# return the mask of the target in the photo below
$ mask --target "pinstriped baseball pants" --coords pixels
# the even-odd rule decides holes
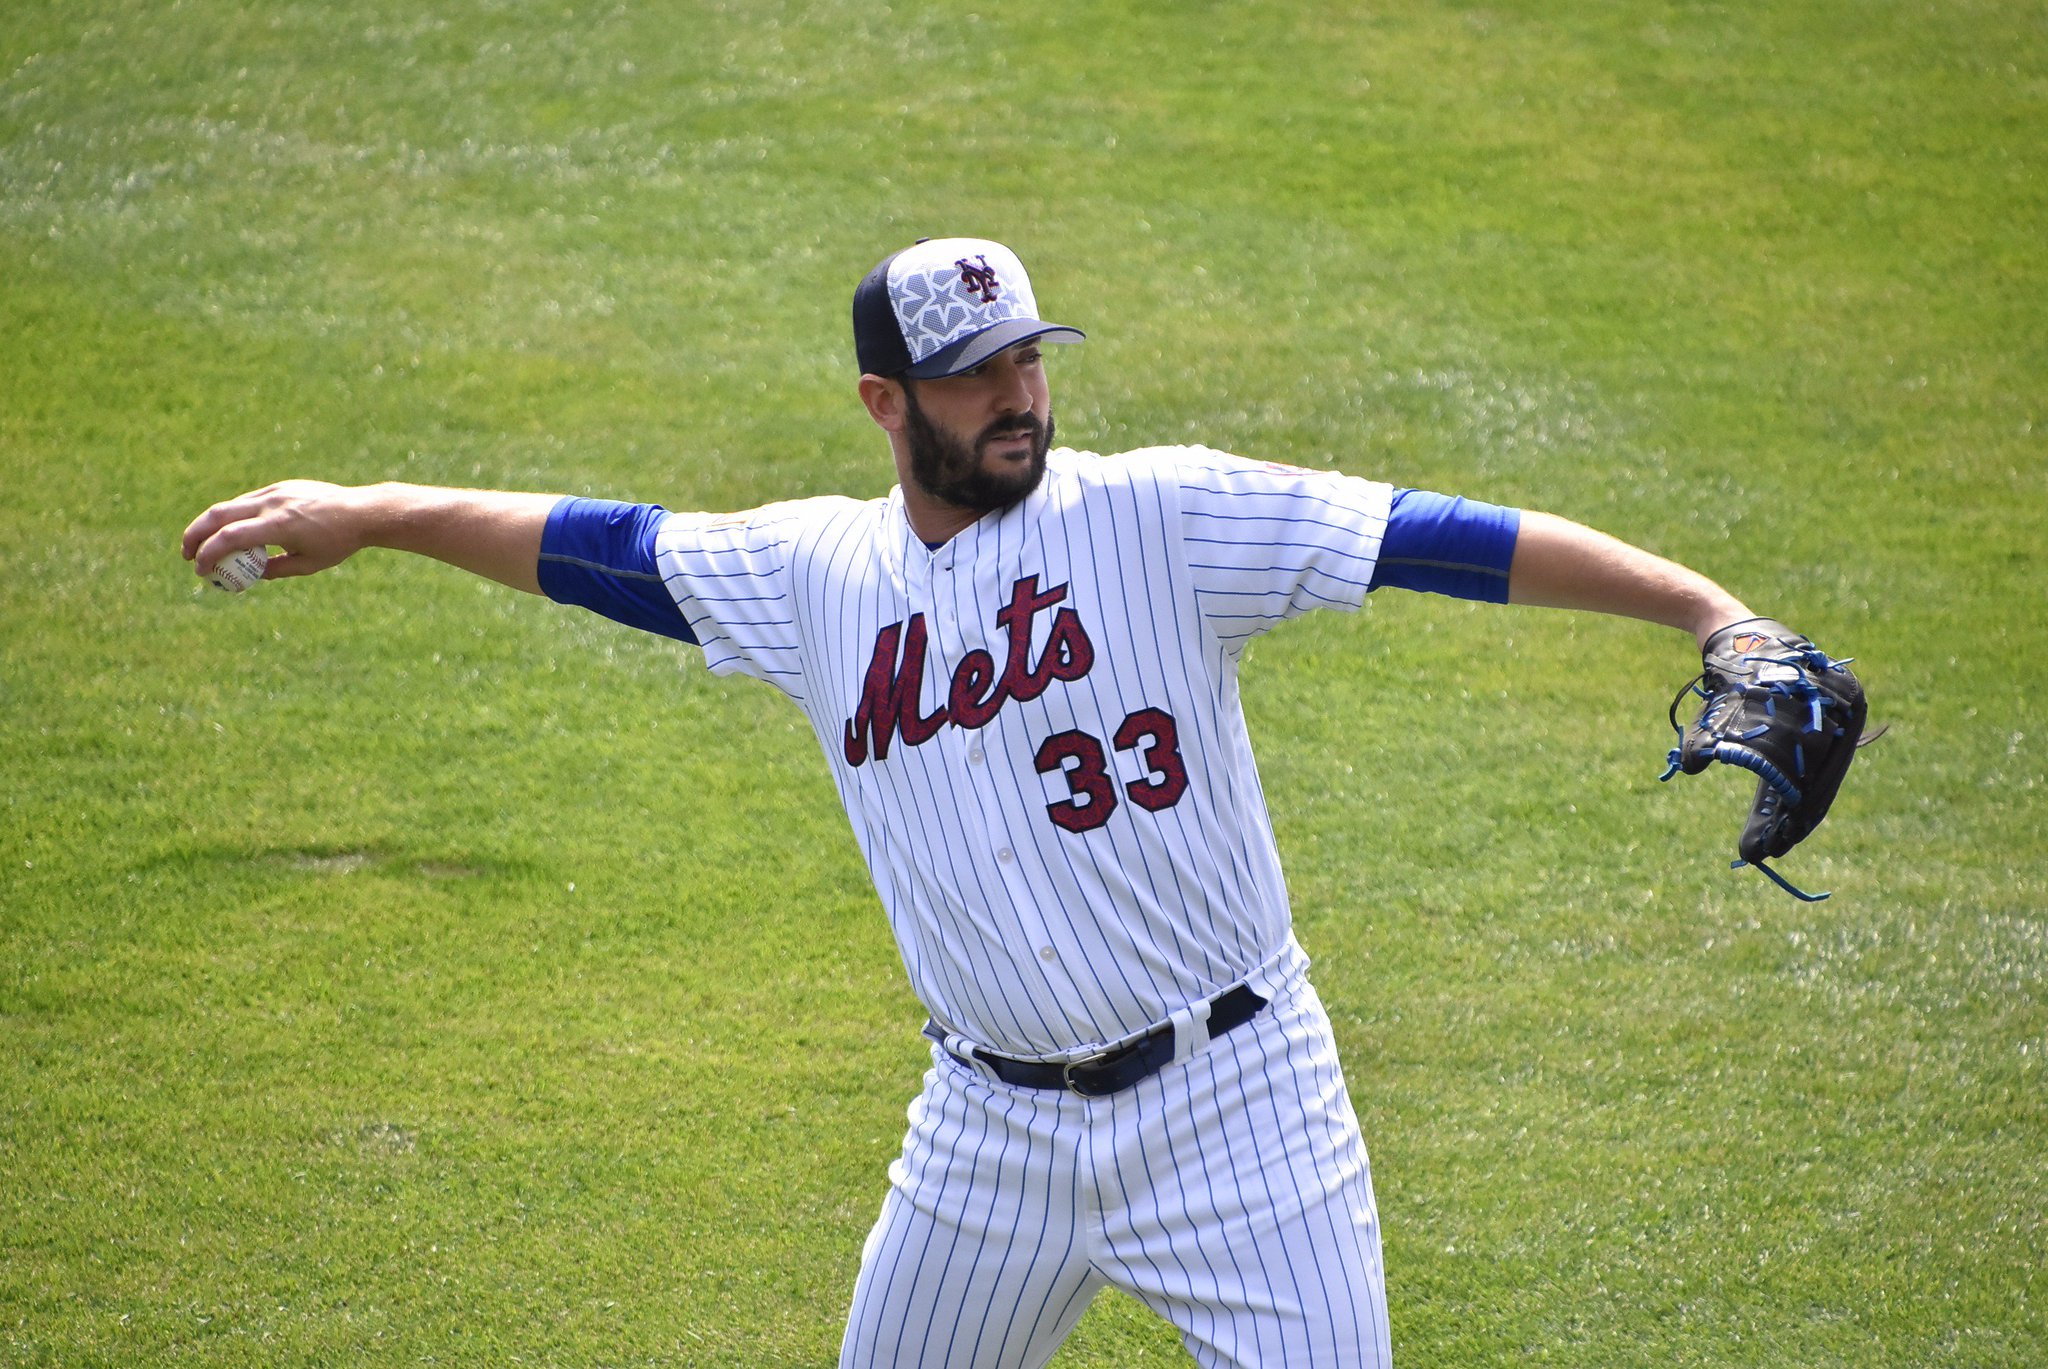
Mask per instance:
[[[1342,1080],[1328,1018],[1313,988],[1299,975],[1253,1020],[1119,1094],[1089,1100],[1063,1091],[1017,1089],[936,1050],[879,1218],[866,1242],[841,1356],[841,1369],[1005,1369],[1046,1364],[1101,1287],[1121,1287],[1175,1325],[1197,1364],[1216,1369],[1285,1366],[1387,1366],[1390,1354],[1377,1217],[1363,1141]]]

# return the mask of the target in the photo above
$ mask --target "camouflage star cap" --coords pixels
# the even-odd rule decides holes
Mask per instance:
[[[1083,341],[1082,331],[1041,320],[1027,274],[1015,253],[997,242],[972,238],[926,239],[881,261],[864,278],[854,293],[853,318],[857,359],[863,373],[931,379],[972,369],[1000,351],[1028,340],[1067,343]]]

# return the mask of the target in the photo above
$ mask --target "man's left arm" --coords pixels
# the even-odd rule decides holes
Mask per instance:
[[[1523,510],[1508,572],[1509,603],[1594,611],[1637,618],[1691,632],[1702,649],[1716,629],[1755,616],[1741,601],[1700,573],[1595,530],[1551,514]]]
[[[1754,616],[1742,602],[1701,573],[1556,515],[1511,509],[1412,490],[1392,491],[1370,587],[1395,586],[1471,599],[1603,612],[1663,624],[1692,633],[1702,653],[1702,674],[1692,687],[1706,702],[1694,724],[1681,728],[1665,774],[1697,774],[1718,761],[1757,775],[1758,787],[1737,846],[1740,858],[1801,899],[1816,900],[1764,864],[1801,841],[1825,816],[1861,741],[1868,710],[1862,686],[1846,666],[1782,623]]]

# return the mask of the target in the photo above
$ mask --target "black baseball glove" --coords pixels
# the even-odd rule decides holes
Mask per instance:
[[[1666,781],[1675,773],[1698,774],[1715,762],[1738,766],[1758,775],[1757,793],[1739,842],[1737,866],[1752,864],[1790,893],[1812,902],[1829,896],[1805,894],[1763,863],[1790,850],[1823,820],[1861,741],[1866,719],[1865,693],[1845,660],[1833,660],[1802,635],[1771,619],[1752,618],[1717,629],[1704,644],[1702,674],[1678,692],[1669,713],[1680,742],[1670,750]],[[1705,706],[1690,727],[1679,727],[1676,708],[1689,691],[1705,699]]]

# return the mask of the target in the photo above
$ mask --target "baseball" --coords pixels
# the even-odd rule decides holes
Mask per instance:
[[[258,547],[239,551],[219,562],[215,569],[206,579],[214,587],[230,593],[241,593],[263,578],[268,560],[267,549]]]

